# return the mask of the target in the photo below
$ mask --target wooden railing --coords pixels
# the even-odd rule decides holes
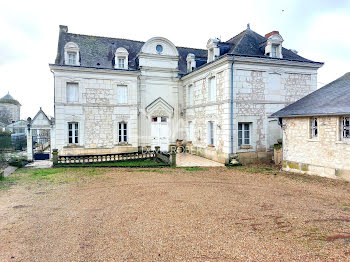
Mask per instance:
[[[68,156],[60,155],[59,154],[57,163],[60,164],[84,163],[89,163],[108,162],[125,161],[129,160],[148,159],[156,158],[157,153],[154,151],[148,151],[146,152],[135,152],[129,153],[107,154],[85,155],[78,155],[74,156],[70,155]]]

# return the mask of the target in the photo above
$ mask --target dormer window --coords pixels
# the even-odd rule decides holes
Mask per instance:
[[[187,56],[186,60],[187,62],[187,71],[188,73],[193,71],[196,67],[195,55],[191,53],[190,52]]]
[[[73,42],[69,42],[65,45],[64,49],[65,55],[64,54],[65,61],[64,61],[66,65],[74,65],[78,66],[80,65],[79,56],[79,48],[77,44]]]
[[[121,47],[120,47],[116,50],[115,55],[115,68],[118,69],[128,69],[128,52],[125,48]]]
[[[120,68],[124,69],[125,67],[125,58],[118,58],[118,68]]]
[[[266,40],[265,55],[274,58],[283,58],[282,51],[282,42],[284,41],[278,31],[273,31],[265,35]]]
[[[68,64],[73,65],[77,64],[76,63],[76,53],[68,52]]]
[[[220,50],[218,46],[218,43],[221,41],[217,38],[213,38],[215,39],[209,39],[207,43],[207,47],[208,53],[207,63],[214,61],[216,58],[220,56]]]

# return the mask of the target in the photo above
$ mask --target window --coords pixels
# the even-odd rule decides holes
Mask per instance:
[[[251,133],[250,128],[251,130],[251,124],[249,123],[239,123],[238,126],[238,146],[245,145],[250,145],[250,139]]]
[[[209,121],[208,124],[208,145],[214,145],[214,123],[213,121]]]
[[[310,123],[310,137],[313,138],[317,138],[318,134],[318,119],[316,118],[311,118]]]
[[[161,122],[167,122],[167,118],[165,117],[161,117]]]
[[[79,66],[80,65],[79,58],[79,48],[77,44],[73,42],[69,42],[65,45],[64,50],[64,63],[70,65],[75,65]]]
[[[215,77],[211,77],[210,79],[209,77],[208,86],[208,97],[210,102],[215,101],[216,101],[216,79]]]
[[[271,47],[271,57],[272,57],[276,58],[277,56],[278,45],[272,44]]]
[[[123,122],[119,122],[118,125],[118,142],[121,143],[127,143],[127,123]]]
[[[342,129],[341,127],[342,138],[346,139],[350,138],[350,117],[343,117],[342,120]]]
[[[159,53],[159,54],[163,52],[163,46],[161,45],[157,45],[156,48],[157,53]]]
[[[76,63],[76,54],[74,53],[68,53],[68,63],[71,65],[75,65]]]
[[[193,105],[193,86],[191,85],[189,86],[188,87],[188,105],[191,106]]]
[[[127,102],[127,86],[123,85],[118,85],[117,88],[117,103],[120,104],[126,104]]]
[[[114,67],[118,69],[128,69],[128,57],[129,53],[128,52],[125,48],[121,47],[119,47],[115,52],[115,63]]]
[[[189,140],[188,138],[189,141],[193,141],[194,133],[193,126],[193,122],[191,121],[188,122],[189,134],[189,138],[188,136]]]
[[[78,102],[78,83],[67,83],[67,94],[66,92],[67,98],[67,102],[70,103],[74,102]]]
[[[78,123],[74,122],[70,122],[72,123],[68,123],[68,143],[71,144],[78,144],[79,131],[78,128]]]
[[[125,58],[118,58],[118,68],[122,68],[121,69],[125,68]]]

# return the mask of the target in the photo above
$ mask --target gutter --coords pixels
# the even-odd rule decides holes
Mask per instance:
[[[234,102],[233,104],[234,94],[233,96],[234,88],[234,83],[233,79],[234,75],[234,68],[235,56],[232,56],[231,74],[231,82],[230,99],[230,153],[233,154],[234,142],[233,138],[234,134],[233,129],[234,124],[233,121],[233,111]]]

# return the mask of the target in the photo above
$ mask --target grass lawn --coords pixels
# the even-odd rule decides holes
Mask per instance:
[[[20,169],[10,176],[0,181],[0,261],[206,261],[349,261],[350,254],[350,183],[318,177],[281,172],[277,167],[265,165],[251,165],[251,166],[207,168],[188,167],[184,168],[104,168],[100,167],[78,168]]]

